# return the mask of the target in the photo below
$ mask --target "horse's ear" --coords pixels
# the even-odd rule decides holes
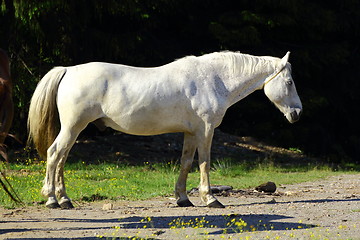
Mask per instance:
[[[285,56],[281,59],[280,64],[280,69],[284,68],[285,67],[287,63],[289,58],[290,52],[288,51]]]

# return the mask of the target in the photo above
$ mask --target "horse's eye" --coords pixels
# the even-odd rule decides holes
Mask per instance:
[[[286,84],[290,86],[294,83],[290,80],[289,80],[285,82],[287,83]]]

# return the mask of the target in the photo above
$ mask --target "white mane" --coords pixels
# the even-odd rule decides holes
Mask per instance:
[[[189,61],[197,59],[204,59],[213,63],[217,65],[222,64],[224,68],[226,68],[231,71],[231,74],[235,77],[241,75],[246,76],[251,75],[256,71],[254,70],[264,69],[264,73],[268,71],[269,68],[275,69],[275,62],[281,59],[278,58],[265,56],[262,57],[245,54],[239,52],[224,51],[220,52],[216,52],[203,55],[197,57],[192,55],[176,60],[181,61],[185,60]]]

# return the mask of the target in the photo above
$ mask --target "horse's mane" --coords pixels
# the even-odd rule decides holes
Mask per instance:
[[[232,70],[232,73],[238,75],[238,74],[245,75],[252,75],[255,71],[259,71],[259,69],[264,69],[264,71],[269,68],[269,64],[273,65],[273,62],[275,58],[271,57],[260,57],[247,54],[245,54],[238,52],[234,52],[226,51],[224,52],[217,52],[212,54],[216,58],[220,58],[230,67],[228,68]]]
[[[207,54],[197,57],[191,55],[177,60],[178,61],[196,59],[194,58],[205,59],[214,62],[218,61],[218,63],[224,64],[224,68],[225,67],[232,71],[232,74],[239,75],[239,74],[244,75],[251,75],[255,70],[259,71],[259,69],[264,69],[264,73],[269,67],[274,67],[274,63],[277,58],[273,57],[264,56],[264,57],[253,56],[248,54],[244,54],[239,52],[225,51],[217,52]]]

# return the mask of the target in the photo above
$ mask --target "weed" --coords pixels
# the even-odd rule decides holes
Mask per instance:
[[[233,174],[233,165],[231,159],[217,159],[213,165],[212,168],[212,170],[219,173],[220,175],[225,176],[229,176],[232,172]]]

